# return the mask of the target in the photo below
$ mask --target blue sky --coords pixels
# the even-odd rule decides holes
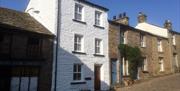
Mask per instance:
[[[173,29],[176,31],[180,32],[180,0],[88,0],[90,1],[103,6],[109,9],[109,19],[113,19],[111,18],[115,15],[117,15],[120,13],[126,12],[130,19],[130,25],[135,26],[137,23],[137,18],[138,12],[144,12],[148,17],[147,16],[147,21],[152,24],[158,25],[159,26],[163,26],[164,21],[167,19],[171,20],[173,24]],[[26,7],[28,3],[28,0],[0,0],[0,5],[1,7],[5,7],[21,11],[23,11]]]

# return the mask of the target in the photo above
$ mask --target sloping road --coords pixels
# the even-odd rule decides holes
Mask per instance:
[[[176,74],[172,75],[163,77],[156,78],[152,80],[138,84],[135,84],[135,85],[128,87],[120,88],[116,91],[180,91],[180,74]]]

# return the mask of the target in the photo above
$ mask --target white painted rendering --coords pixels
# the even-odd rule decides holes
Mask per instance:
[[[56,20],[57,16],[56,18],[57,12],[57,1],[59,0],[29,0],[29,3],[25,11],[26,12],[30,14],[32,16],[43,25],[54,34],[56,34],[56,22],[57,22]]]
[[[94,65],[97,64],[101,64],[101,90],[108,90],[109,88],[110,83],[109,72],[109,67],[108,46],[108,27],[107,12],[93,6],[83,3],[78,2],[75,0],[60,0],[61,2],[61,17],[60,15],[61,21],[60,38],[60,42],[58,56],[57,80],[57,91],[78,91],[81,89],[88,89],[92,91],[94,91]],[[32,15],[34,17],[52,32],[55,33],[56,29],[56,19],[57,11],[56,9],[57,5],[56,0],[30,0],[30,2],[26,11]],[[83,74],[83,78],[82,82],[86,82],[86,84],[70,84],[75,81],[73,81],[73,65],[77,63],[78,64],[82,64]],[[83,44],[84,48],[83,48],[85,55],[81,54],[77,54],[73,53],[74,49],[74,34],[78,34],[83,36]],[[84,15],[83,19],[86,24],[84,24],[77,22],[73,20],[74,18],[75,3],[77,3],[83,5],[83,11]],[[97,38],[102,40],[102,50],[104,57],[94,56],[95,52],[95,39]],[[99,11],[102,12],[102,20],[104,29],[99,28],[94,26],[95,22],[95,11]],[[32,7],[39,10],[40,12],[39,14],[35,14],[32,12],[28,11],[28,9],[32,8]],[[85,80],[85,78],[91,78],[91,80]]]
[[[145,22],[141,23],[137,23],[139,24],[134,28],[140,29],[141,30],[152,34],[155,35],[166,38],[168,38],[168,30],[164,28],[159,27]]]

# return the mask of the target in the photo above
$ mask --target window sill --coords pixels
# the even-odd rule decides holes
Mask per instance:
[[[158,53],[163,53],[163,51],[158,51]]]
[[[144,73],[150,73],[147,71],[141,71]]]
[[[85,80],[91,80],[91,77],[86,77]]]
[[[165,73],[165,71],[158,71],[161,73]]]
[[[125,75],[122,77],[130,77],[130,75]]]
[[[95,56],[101,57],[105,57],[105,55],[99,54],[92,54]]]
[[[87,83],[84,81],[77,81],[69,83],[72,85],[85,84]]]
[[[106,29],[104,27],[97,25],[95,25],[93,26],[101,29]]]
[[[146,48],[146,46],[141,46],[141,48]]]
[[[72,51],[72,53],[77,54],[87,55],[85,54],[87,53],[82,52]]]
[[[72,20],[74,21],[82,24],[86,24],[86,22],[80,20],[74,19]]]

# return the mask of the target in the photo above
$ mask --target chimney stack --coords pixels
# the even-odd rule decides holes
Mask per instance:
[[[170,20],[165,20],[164,27],[165,28],[169,30],[172,30],[172,24]]]
[[[147,16],[141,12],[139,12],[138,17],[138,23],[142,23],[147,21]]]
[[[125,11],[124,13],[120,13],[118,17],[116,18],[118,19],[114,19],[113,17],[113,20],[117,22],[122,24],[129,25],[129,17],[127,17]]]

